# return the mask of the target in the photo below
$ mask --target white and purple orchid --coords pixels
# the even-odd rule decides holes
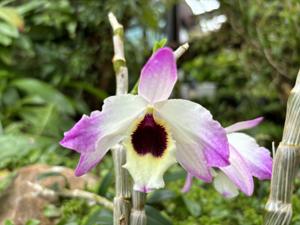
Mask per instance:
[[[76,176],[83,175],[98,164],[103,157],[115,144],[122,143],[126,148],[127,160],[125,166],[134,180],[134,190],[148,192],[164,186],[163,175],[166,170],[177,161],[189,174],[210,183],[213,178],[209,167],[223,167],[229,165],[229,146],[225,130],[218,122],[213,119],[209,111],[200,105],[187,100],[177,99],[168,99],[177,80],[176,60],[171,49],[164,47],[155,52],[141,71],[140,80],[138,88],[138,95],[129,94],[109,97],[105,100],[101,111],[93,111],[90,116],[84,115],[69,131],[65,132],[64,137],[60,144],[65,147],[80,153],[80,160],[75,171]]]
[[[254,186],[253,177],[256,177],[261,180],[270,179],[272,172],[272,159],[269,150],[263,147],[261,147],[256,143],[255,139],[245,133],[235,132],[238,131],[251,128],[256,126],[264,119],[261,117],[255,119],[236,123],[226,128],[227,137],[229,142],[230,155],[229,159],[230,165],[223,167],[218,167],[218,170],[213,169],[214,179],[213,183],[216,190],[227,198],[232,198],[238,195],[238,190],[240,190],[249,196],[253,194]],[[183,192],[187,192],[191,187],[193,175],[187,174],[186,182],[183,188]]]

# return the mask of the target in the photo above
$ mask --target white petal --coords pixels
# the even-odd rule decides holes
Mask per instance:
[[[252,175],[260,179],[269,179],[271,178],[272,170],[272,158],[271,158],[269,150],[265,148],[261,147],[257,144],[255,139],[243,133],[229,133],[228,136],[229,143],[236,149],[243,158],[246,163],[247,163]]]
[[[76,175],[82,175],[92,168],[99,162],[109,149],[119,142],[126,136],[130,126],[134,120],[146,110],[147,103],[141,96],[127,95],[121,95],[119,96],[113,96],[106,99],[101,112],[97,111],[93,112],[90,117],[85,116],[69,131],[65,133],[65,137],[60,143],[65,147],[76,150],[77,152],[81,153],[80,161],[75,171]]]
[[[223,172],[219,171],[214,179],[213,184],[216,190],[225,197],[228,198],[233,198],[235,197],[239,194],[238,189],[235,185]]]
[[[228,143],[225,131],[217,121],[213,120],[210,112],[200,105],[186,100],[176,99],[160,102],[155,104],[154,107],[160,117],[167,121],[171,128],[173,136],[176,142],[177,152],[176,150],[177,159],[185,169],[191,170],[190,173],[198,178],[202,177],[202,180],[205,176],[207,180],[211,180],[207,166],[225,166],[229,164],[228,158],[229,156],[229,150]]]
[[[221,167],[218,169],[222,170],[231,181],[243,192],[248,196],[252,195],[254,189],[254,185],[252,175],[250,169],[249,169],[247,164],[240,154],[237,151],[231,144],[230,147],[230,156],[229,160],[231,164],[225,167]]]
[[[230,133],[246,129],[249,129],[254,127],[261,123],[263,121],[263,117],[257,117],[257,118],[250,120],[238,122],[229,126],[225,128],[226,132],[226,133]]]

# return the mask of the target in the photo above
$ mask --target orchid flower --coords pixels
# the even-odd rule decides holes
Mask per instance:
[[[256,143],[255,139],[245,133],[235,132],[238,131],[254,127],[258,125],[264,118],[260,117],[255,119],[236,123],[226,128],[227,137],[229,142],[230,155],[229,159],[230,165],[223,167],[218,167],[219,170],[213,169],[214,177],[213,183],[216,190],[224,196],[228,198],[232,198],[238,195],[238,190],[240,190],[249,196],[252,195],[254,189],[253,176],[261,180],[270,179],[272,172],[272,159],[269,150],[263,147],[261,147]],[[191,186],[193,175],[187,174],[186,182],[182,191],[187,192]]]
[[[134,189],[143,192],[148,192],[164,186],[163,175],[166,170],[177,161],[186,171],[194,176],[207,182],[212,182],[212,176],[210,170],[210,166],[225,166],[229,164],[229,146],[225,131],[218,122],[213,119],[209,111],[200,105],[187,100],[179,99],[168,99],[177,80],[176,60],[172,50],[165,47],[154,53],[143,68],[141,72],[137,95],[128,94],[108,97],[105,101],[101,111],[93,111],[90,116],[83,115],[81,119],[68,131],[64,133],[64,137],[60,144],[65,147],[80,153],[80,160],[75,171],[75,175],[81,176],[97,165],[110,148],[119,143],[123,144],[126,149],[126,162],[124,166],[130,173],[134,181]]]

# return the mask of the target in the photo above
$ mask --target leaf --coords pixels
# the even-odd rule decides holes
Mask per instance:
[[[78,89],[82,89],[87,92],[97,97],[101,100],[103,100],[108,97],[108,94],[104,91],[100,89],[98,89],[89,84],[89,83],[81,81],[76,81],[78,82],[72,82],[68,83],[68,86],[74,87]]]
[[[100,209],[102,208],[98,207],[94,209],[93,209],[89,214],[85,220],[82,225],[112,225],[113,223],[113,216],[111,212],[105,209]]]
[[[15,223],[11,220],[7,219],[4,221],[4,225],[15,225]]]
[[[23,29],[24,25],[24,22],[21,16],[15,8],[7,7],[0,7],[0,18],[1,18],[12,25],[18,28],[19,29]]]
[[[113,173],[110,171],[108,171],[108,172],[103,179],[100,185],[98,190],[98,194],[101,196],[106,196],[107,192],[109,187],[113,181]]]
[[[0,22],[0,31],[1,35],[8,36],[8,37],[17,38],[19,35],[19,33],[16,27],[15,27],[10,24],[4,23],[5,22]]]
[[[34,138],[28,137],[24,135],[5,134],[0,136],[0,156],[1,160],[0,163],[1,166],[3,160],[9,157],[14,157],[16,156],[21,157],[26,154],[31,150],[36,147],[36,143]]]
[[[163,201],[172,199],[176,197],[176,194],[174,192],[167,190],[158,190],[156,191],[151,193],[151,195],[149,195],[149,197],[147,201],[149,204],[158,203],[162,203]]]
[[[13,173],[10,173],[3,178],[1,178],[0,183],[0,194],[4,192],[6,190],[8,190],[6,189],[11,186],[9,185],[14,181],[14,177],[15,178],[17,174],[16,172],[11,172]]]
[[[0,33],[0,44],[5,45],[3,46],[8,46],[12,43],[12,39],[9,37]]]
[[[164,38],[159,41],[156,41],[154,44],[152,51],[152,53],[154,53],[159,49],[163,47],[164,47],[167,42],[167,38]]]
[[[55,218],[60,216],[61,214],[60,209],[55,206],[56,205],[50,204],[48,205],[47,205],[43,211],[43,213],[46,217],[51,218]]]
[[[21,90],[32,96],[38,96],[44,99],[46,103],[52,103],[57,106],[57,108],[60,112],[64,112],[72,115],[76,112],[75,111],[69,100],[61,93],[57,90],[48,84],[42,81],[31,78],[25,78],[21,79],[17,79],[11,83]]]
[[[159,211],[152,207],[146,204],[145,209],[147,217],[147,224],[150,225],[172,225],[172,222],[167,219],[162,215],[161,215],[160,211]]]
[[[192,216],[196,217],[200,216],[201,212],[201,208],[199,204],[199,203],[196,202],[192,200],[187,198],[186,196],[182,196],[182,198],[186,206],[186,207]]]
[[[39,225],[40,223],[40,221],[35,219],[31,219],[27,221],[25,225]]]
[[[57,138],[61,136],[62,131],[68,128],[70,124],[70,119],[67,117],[62,117],[60,113],[57,112],[57,108],[54,104],[50,104],[45,106],[29,106],[23,107],[18,111],[19,115],[26,123],[28,125],[27,130],[31,133],[38,135],[46,135]]]
[[[169,170],[164,176],[165,183],[166,182],[181,180],[185,179],[186,175],[186,172],[185,171],[181,169],[182,170],[176,171],[169,172]]]

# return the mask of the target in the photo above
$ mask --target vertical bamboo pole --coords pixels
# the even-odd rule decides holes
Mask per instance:
[[[129,225],[129,217],[131,206],[130,202],[132,185],[130,176],[127,170],[122,167],[126,161],[126,151],[122,145],[116,145],[112,150],[113,159],[114,163],[115,177],[116,184],[115,187],[116,195],[114,199],[114,208],[113,212],[114,216],[114,225]],[[113,39],[114,51],[113,64],[116,76],[116,95],[125,94],[128,92],[128,71],[125,58],[124,49],[123,37],[124,33],[123,27],[117,20],[113,13],[109,12],[108,17],[109,21],[112,27],[113,33]]]
[[[264,225],[286,225],[290,224],[292,213],[292,204],[291,202],[293,189],[293,185],[296,174],[299,167],[300,157],[300,71],[299,71],[295,85],[290,94],[288,100],[286,118],[282,140],[276,152],[273,166],[273,170],[271,182],[271,189],[268,202],[265,207],[266,213],[264,220]]]

